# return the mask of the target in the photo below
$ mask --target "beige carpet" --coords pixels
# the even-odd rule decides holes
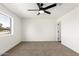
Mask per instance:
[[[79,54],[78,54],[70,49],[64,46],[58,42],[23,42],[19,44],[4,54],[2,55],[5,56],[79,56]]]

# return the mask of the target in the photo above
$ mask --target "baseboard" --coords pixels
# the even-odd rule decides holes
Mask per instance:
[[[0,55],[1,56],[5,55],[3,54],[7,54],[9,53],[5,53],[16,46],[22,42],[19,42],[13,46],[9,49],[5,51],[5,52]]]
[[[21,41],[24,43],[28,43],[31,42],[29,43],[34,42],[59,42],[57,41]]]
[[[79,54],[79,52],[77,52],[77,51],[73,49],[69,46],[65,44],[61,43],[63,45],[73,51]]]

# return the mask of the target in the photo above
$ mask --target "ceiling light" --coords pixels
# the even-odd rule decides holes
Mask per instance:
[[[39,13],[44,13],[44,11],[42,10],[40,10]]]

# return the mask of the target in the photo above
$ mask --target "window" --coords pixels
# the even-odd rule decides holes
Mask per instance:
[[[0,13],[0,34],[11,34],[11,18],[6,15]]]

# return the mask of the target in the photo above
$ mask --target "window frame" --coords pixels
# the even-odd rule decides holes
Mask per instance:
[[[1,32],[0,37],[2,36],[13,35],[13,20],[12,16],[8,15],[9,14],[2,12],[4,11],[0,11],[0,14],[5,16],[9,18],[10,20],[10,33],[2,33]]]

